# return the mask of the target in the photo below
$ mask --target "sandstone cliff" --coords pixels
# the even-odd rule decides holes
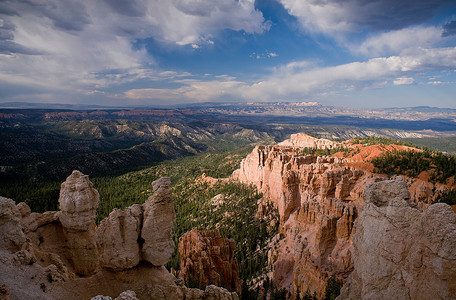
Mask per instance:
[[[363,202],[362,198],[365,185],[380,179],[382,177],[357,169],[344,166],[344,160],[340,158],[320,157],[299,154],[299,148],[274,146],[258,146],[242,161],[240,169],[233,174],[234,178],[250,184],[255,184],[260,192],[278,207],[282,233],[285,237],[276,248],[270,251],[269,260],[274,267],[273,281],[276,286],[294,290],[317,292],[321,296],[328,278],[335,274],[342,282],[352,270],[351,257],[351,238],[358,214]]]
[[[291,139],[275,146],[257,146],[241,163],[240,168],[233,173],[232,178],[249,184],[254,184],[267,200],[273,202],[278,208],[280,216],[280,229],[283,237],[277,246],[271,249],[269,255],[269,264],[273,266],[273,271],[270,275],[275,286],[287,288],[291,292],[304,291],[317,292],[318,296],[323,296],[326,283],[330,277],[335,276],[342,285],[354,268],[352,260],[353,252],[353,235],[356,230],[358,217],[364,204],[365,187],[370,184],[387,179],[386,175],[372,173],[373,167],[365,161],[383,152],[407,147],[394,145],[383,147],[379,146],[359,147],[344,143],[343,146],[348,148],[352,147],[352,151],[329,156],[305,155],[302,146],[320,149],[339,148],[342,144],[315,138],[302,134],[292,135]],[[411,199],[423,209],[432,202],[434,186],[420,179],[416,180],[407,179],[408,186],[412,193]]]
[[[441,203],[433,204],[423,212],[417,209],[415,204],[410,201],[410,195],[405,182],[399,176],[396,180],[384,181],[370,185],[366,190],[365,205],[360,215],[356,232],[353,239],[354,250],[353,254],[354,270],[338,299],[456,299],[456,215],[448,205]]]
[[[108,295],[99,297],[115,297],[121,294],[118,299],[127,299],[134,294],[140,299],[222,299],[231,300],[238,299],[237,295],[222,288],[210,286],[204,291],[188,288],[167,271],[164,267],[174,249],[171,233],[174,219],[174,212],[168,177],[153,182],[154,194],[142,205],[134,205],[124,210],[114,210],[97,228],[94,222],[99,196],[86,175],[74,170],[61,187],[59,202],[61,210],[57,212],[31,213],[29,207],[24,203],[15,204],[12,200],[0,197],[0,281],[1,293],[15,299],[89,299],[97,295]],[[124,293],[127,289],[133,291]]]
[[[179,276],[185,279],[186,284],[188,284],[205,287],[211,284],[224,287],[231,291],[241,292],[241,282],[239,278],[237,261],[234,258],[235,241],[221,236],[218,230],[204,231],[193,229],[182,236],[179,241],[180,265],[180,269]]]

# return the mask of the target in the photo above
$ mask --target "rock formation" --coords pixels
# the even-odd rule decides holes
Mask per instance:
[[[174,243],[172,239],[172,229],[175,216],[170,187],[170,178],[161,178],[151,184],[153,185],[154,195],[150,197],[144,205],[144,225],[141,233],[141,237],[144,242],[142,246],[142,254],[144,259],[156,266],[164,265],[170,258],[174,250]]]
[[[94,189],[92,184],[89,180],[87,175],[82,174],[80,171],[75,170],[72,173],[61,186],[59,201],[60,212],[59,219],[63,226],[68,230],[85,231],[93,224],[96,216],[96,211],[98,207],[99,194],[97,190]]]
[[[0,249],[3,250],[16,251],[20,250],[22,246],[26,240],[25,236],[19,225],[21,219],[21,215],[19,210],[11,199],[0,197],[0,233],[1,231],[0,240]]]
[[[342,146],[350,148],[350,144],[344,144],[318,139],[303,134],[291,135],[291,139],[274,146],[257,146],[241,163],[240,168],[233,173],[232,178],[256,186],[266,199],[274,203],[279,210],[282,239],[269,253],[269,263],[274,266],[271,277],[275,286],[280,288],[284,287],[293,293],[299,289],[302,293],[309,289],[311,293],[316,292],[319,297],[323,296],[327,280],[335,274],[340,284],[344,283],[353,269],[352,257],[353,253],[353,235],[356,230],[358,216],[364,204],[365,187],[375,182],[387,179],[386,175],[372,173],[373,168],[366,162],[366,157],[375,157],[385,151],[395,151],[394,145],[382,147],[370,146],[365,149],[354,149],[351,154],[343,153],[332,156],[316,156],[304,154],[302,147],[322,149],[336,148]],[[431,203],[433,186],[422,181],[408,179],[409,188],[412,192],[412,200],[422,208],[427,207],[422,203]]]
[[[346,166],[344,158],[318,157],[310,155],[302,155],[298,147],[258,146],[241,162],[240,169],[233,174],[233,178],[257,186],[258,190],[278,207],[282,232],[285,236],[276,249],[271,250],[270,261],[274,266],[273,279],[275,286],[295,290],[316,292],[321,296],[328,278],[336,274],[340,280],[344,280],[352,270],[351,257],[351,238],[359,211],[363,204],[364,186],[383,177],[355,168]]]
[[[231,291],[241,292],[241,282],[239,279],[237,262],[234,258],[235,241],[231,239],[222,238],[218,230],[204,231],[193,229],[180,238],[179,242],[180,264],[180,269],[179,276],[184,278],[186,283],[200,287],[208,286],[212,284],[224,287]]]
[[[278,144],[280,146],[308,148],[327,149],[331,149],[343,146],[343,143],[331,141],[331,140],[320,138],[315,138],[306,134],[302,133],[298,133],[296,134],[292,134],[290,138]]]
[[[97,239],[100,250],[100,256],[103,266],[115,270],[123,270],[131,268],[137,265],[141,261],[145,261],[150,263],[155,266],[163,266],[169,259],[174,250],[174,243],[172,239],[172,229],[175,216],[170,188],[170,178],[160,178],[152,183],[154,194],[142,205],[136,204],[122,211],[116,209],[111,212],[108,218],[104,219],[101,223],[97,231]]]
[[[338,299],[456,299],[456,215],[448,205],[441,203],[433,204],[423,212],[417,209],[415,204],[410,201],[410,196],[406,183],[399,176],[395,180],[378,182],[367,187],[365,200],[366,204],[359,218],[356,232],[353,239],[354,250],[353,255],[354,271],[350,276],[348,283],[343,287],[341,295]]]
[[[114,299],[115,300],[140,300],[136,297],[136,293],[134,291],[128,290],[123,292],[120,295]],[[112,298],[108,296],[98,295],[94,297],[90,300],[112,300]]]
[[[106,219],[102,220],[97,231],[97,240],[100,250],[100,259],[103,266],[115,270],[123,270],[131,268],[139,264],[141,260],[141,246],[138,242],[141,233],[143,216],[143,210],[141,205],[136,204],[123,210],[114,209]]]
[[[24,203],[15,204],[12,200],[0,197],[0,275],[0,295],[14,299],[89,299],[97,295],[103,299],[115,298],[120,293],[119,299],[163,299],[192,300],[215,299],[238,300],[237,294],[215,286],[208,286],[205,291],[188,288],[167,271],[164,266],[174,249],[171,233],[174,216],[174,210],[169,185],[169,178],[161,178],[153,183],[154,193],[144,205],[136,204],[123,210],[115,210],[96,228],[94,221],[98,200],[98,193],[92,186],[87,176],[75,170],[62,185],[59,202],[62,210],[57,212],[31,213],[29,207]]]
[[[239,300],[237,294],[229,292],[229,291],[223,288],[212,285],[208,285],[204,290],[181,287],[177,289],[170,289],[163,291],[163,295],[148,294],[150,296],[146,299],[160,299],[193,300]],[[138,300],[135,292],[129,290],[124,292],[123,292],[116,298],[113,300]],[[112,300],[110,296],[97,295],[90,300]]]
[[[96,216],[96,209],[98,208],[99,194],[90,181],[87,176],[76,170],[61,184],[59,200],[60,211],[58,215],[60,221],[63,227],[63,236],[67,242],[67,246],[70,260],[75,271],[75,273],[83,275],[90,275],[95,273],[99,267],[98,260],[98,255],[95,236],[96,230],[95,218]]]
[[[74,171],[61,186],[59,201],[61,210],[57,212],[46,212],[42,214],[30,213],[30,209],[23,203],[18,205],[22,216],[21,225],[28,238],[32,241],[34,254],[41,265],[46,266],[50,264],[55,264],[63,271],[85,276],[95,274],[99,268],[98,252],[96,241],[96,228],[95,219],[99,196],[98,192],[92,185],[87,176],[78,171]]]

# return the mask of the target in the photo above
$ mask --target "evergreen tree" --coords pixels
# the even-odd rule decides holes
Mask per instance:
[[[325,293],[324,300],[334,300],[340,293],[340,285],[338,281],[335,276],[333,276],[328,280]]]

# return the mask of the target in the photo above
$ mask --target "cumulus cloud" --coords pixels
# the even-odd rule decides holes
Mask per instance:
[[[132,34],[138,37],[152,37],[181,45],[185,45],[198,44],[199,40],[204,40],[221,30],[228,29],[250,33],[262,33],[270,27],[269,23],[265,21],[261,12],[255,9],[254,4],[254,0],[234,0],[222,1],[200,0],[168,0],[148,1],[144,0],[128,1],[105,0],[111,8],[115,8],[118,14],[128,12],[126,17],[130,16],[134,17],[141,16],[141,18],[129,18],[121,19],[117,27],[131,35]]]
[[[415,82],[414,78],[408,77],[400,77],[395,79],[394,78],[393,84],[396,85],[411,85],[415,83]]]
[[[290,14],[296,16],[302,25],[308,30],[333,34],[333,33],[359,31],[363,28],[368,28],[373,31],[385,31],[396,30],[419,24],[432,18],[435,10],[453,2],[452,0],[435,1],[431,0],[424,0],[420,1],[410,0],[397,1],[393,0],[347,0],[343,1],[335,0],[320,1],[308,0],[279,0]]]
[[[117,0],[89,1],[59,0],[24,1],[4,0],[0,4],[0,79],[3,83],[30,86],[42,89],[69,89],[80,92],[136,80],[142,78],[160,77],[161,72],[145,49],[138,49],[132,46],[135,40],[151,37],[161,41],[198,47],[202,44],[214,44],[210,37],[221,30],[228,29],[250,33],[261,33],[269,29],[269,23],[265,21],[261,12],[255,9],[253,0],[230,0],[224,1],[198,0],[158,0],[154,1],[140,0],[123,1]]]

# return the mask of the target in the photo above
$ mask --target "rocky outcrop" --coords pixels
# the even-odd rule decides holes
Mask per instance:
[[[141,246],[138,242],[141,233],[143,216],[143,210],[141,205],[137,204],[122,210],[114,209],[106,219],[102,220],[97,231],[97,240],[100,251],[100,261],[104,267],[119,271],[131,268],[139,264],[141,260]]]
[[[186,288],[185,286],[167,290],[168,293],[163,295],[149,294],[148,298],[157,300],[162,299],[166,300],[170,299],[181,300],[238,300],[239,298],[236,293],[232,293],[227,290],[223,288],[212,285],[208,285],[205,290]],[[117,297],[114,300],[138,300],[134,291],[128,291],[123,292]],[[109,296],[98,295],[90,300],[113,300]]]
[[[410,201],[410,195],[405,182],[399,177],[394,180],[375,183],[366,188],[366,204],[359,218],[356,232],[353,239],[354,250],[353,254],[354,270],[338,299],[456,299],[456,229],[456,215],[448,205],[440,203],[434,204],[423,212],[417,209],[415,204]]]
[[[0,197],[0,233],[1,231],[0,240],[0,249],[3,250],[13,251],[14,252],[20,250],[22,246],[25,242],[26,238],[23,232],[20,228],[19,223],[20,225],[21,215],[19,210],[11,199]]]
[[[239,294],[241,290],[241,281],[239,280],[237,260],[234,257],[235,244],[234,240],[221,237],[219,230],[201,231],[193,229],[180,238],[179,242],[180,264],[181,268],[179,274],[179,276],[184,278],[187,285],[194,285],[200,287],[208,286],[212,284],[224,287],[231,291],[237,291]]]
[[[238,294],[230,292],[224,288],[218,287],[214,285],[209,285],[204,290],[194,289],[184,288],[185,300],[207,300],[211,299],[230,300],[239,300]]]
[[[331,149],[343,146],[343,143],[321,138],[316,138],[308,135],[304,133],[298,133],[296,134],[291,134],[290,138],[278,144],[279,146],[298,147],[304,148],[327,149]]]
[[[79,171],[75,170],[72,173],[61,186],[59,200],[59,206],[60,210],[59,219],[63,226],[68,230],[85,231],[93,224],[96,216],[96,211],[98,207],[99,195],[98,191],[94,189],[92,183],[89,181],[88,176],[83,174]]]
[[[120,295],[114,299],[115,300],[140,300],[136,297],[136,293],[134,291],[128,290],[123,292]],[[112,300],[112,298],[108,296],[98,295],[94,297],[90,300]]]
[[[342,285],[353,270],[353,235],[356,230],[358,217],[364,204],[365,187],[370,184],[387,179],[386,175],[373,173],[374,166],[368,161],[387,152],[411,149],[405,146],[391,145],[374,145],[370,146],[352,145],[346,142],[339,143],[327,140],[317,139],[304,134],[295,134],[290,139],[276,145],[268,146],[257,146],[241,163],[239,169],[234,172],[231,178],[249,184],[255,185],[267,201],[273,202],[278,209],[280,217],[280,228],[282,239],[270,250],[268,261],[273,270],[269,277],[273,279],[273,283],[276,287],[288,289],[293,295],[297,290],[315,292],[319,297],[323,296],[327,280],[334,275]],[[411,194],[410,199],[423,211],[434,201],[439,191],[446,191],[448,187],[426,181],[426,174],[422,174],[416,179],[406,178],[406,184]],[[341,147],[347,150],[328,156],[318,156],[306,154],[305,148],[324,149],[332,149]]]
[[[142,253],[143,259],[156,266],[164,265],[170,258],[174,250],[174,243],[172,239],[172,229],[175,216],[170,187],[170,178],[165,177],[153,182],[153,187],[154,193],[144,205],[144,222],[141,237],[143,242],[142,249]]]
[[[95,273],[99,267],[96,240],[96,223],[95,225],[96,209],[98,208],[99,194],[90,181],[89,182],[88,176],[83,174],[79,171],[75,170],[61,185],[59,200],[60,211],[58,214],[59,221],[63,227],[62,233],[66,243],[68,258],[76,274],[86,275],[90,275]]]

